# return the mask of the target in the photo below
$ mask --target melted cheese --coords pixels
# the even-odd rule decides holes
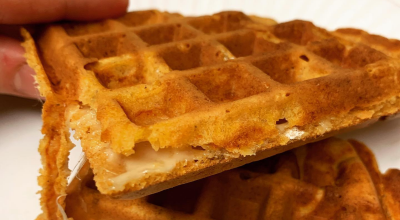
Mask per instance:
[[[148,142],[137,144],[140,146],[135,146],[135,154],[128,157],[116,154],[111,151],[108,153],[110,161],[115,162],[123,162],[125,167],[126,172],[118,175],[111,179],[113,190],[123,190],[126,184],[130,181],[140,179],[148,175],[152,175],[158,173],[168,173],[172,171],[178,163],[184,163],[184,166],[189,161],[197,160],[204,157],[202,150],[196,150],[191,148],[179,149],[167,148],[169,149],[162,149],[155,151]]]

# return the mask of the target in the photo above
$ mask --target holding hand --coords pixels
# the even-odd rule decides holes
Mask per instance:
[[[60,20],[78,20],[82,21],[97,20],[110,17],[115,17],[121,15],[126,11],[128,4],[128,0],[33,0],[0,0],[0,32],[9,35],[8,31],[9,27],[1,26],[1,24],[6,25],[29,24],[35,23],[50,22]],[[17,39],[10,37],[0,35],[0,94],[8,94],[31,98],[39,98],[39,93],[34,85],[34,71],[28,66],[24,57],[24,50]]]

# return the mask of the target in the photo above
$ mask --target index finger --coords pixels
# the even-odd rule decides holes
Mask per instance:
[[[99,0],[95,1],[91,0],[0,0],[0,24],[28,24],[33,23],[48,22],[65,19],[70,20],[79,20],[83,21],[103,19],[109,17],[115,17],[125,13],[128,5],[128,0]]]

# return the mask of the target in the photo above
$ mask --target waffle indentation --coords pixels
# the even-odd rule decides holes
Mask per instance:
[[[252,32],[246,32],[248,31],[244,32],[235,33],[228,37],[224,37],[219,39],[218,41],[224,45],[235,57],[240,57],[252,55],[254,46],[255,38],[255,34]]]
[[[207,16],[196,18],[189,22],[190,25],[203,32],[207,34],[213,34],[227,32],[236,30],[244,28],[246,20],[250,19],[244,14],[240,12],[222,12],[224,13],[219,13],[212,16]]]
[[[310,53],[306,51],[297,50],[297,52],[283,53],[275,53],[270,55],[266,55],[262,58],[252,61],[253,65],[260,69],[267,74],[276,81],[281,83],[288,84],[299,82],[306,80],[320,77],[331,74],[336,69],[340,67],[334,66],[330,63],[314,54]]]
[[[121,56],[102,59],[97,62],[88,64],[84,68],[88,70],[92,70],[102,85],[107,88],[112,89],[133,86],[144,83],[150,83],[170,71],[170,69],[161,58],[152,53],[140,54],[134,53],[136,54],[126,54]]]
[[[263,59],[258,60],[253,63],[256,67],[260,69],[268,75],[273,79],[281,83],[292,83],[297,81],[296,78],[296,74],[295,69],[296,63],[292,62],[291,54],[285,53],[284,54],[280,54],[275,56],[270,56],[266,57]]]
[[[194,85],[184,78],[178,78],[180,79],[166,80],[163,87],[142,85],[141,88],[132,89],[128,89],[122,93],[117,94],[115,98],[122,108],[129,119],[134,123],[140,126],[147,126],[162,121],[179,116],[197,109],[201,107],[205,107],[211,104],[209,99],[205,95],[198,91]],[[137,94],[141,94],[139,98]]]
[[[129,56],[124,57],[112,58],[102,60],[98,62],[86,65],[85,68],[93,71],[100,82],[104,87],[112,89],[130,86],[145,82],[145,78],[143,74],[143,65],[139,65],[137,57]]]
[[[292,21],[278,24],[273,27],[273,34],[279,38],[286,40],[293,43],[301,45],[305,45],[309,42],[329,38],[333,36],[325,30],[317,27],[311,22],[298,20]]]
[[[141,39],[150,45],[154,45],[177,41],[188,39],[195,37],[197,35],[192,31],[191,31],[180,24],[170,24],[172,25],[161,26],[151,27],[149,28],[136,31],[136,35],[137,33]]]
[[[345,53],[345,46],[335,39],[325,39],[325,40],[310,42],[307,45],[307,49],[333,63],[340,65],[344,57]]]
[[[348,67],[353,68],[362,67],[368,64],[374,63],[380,60],[388,58],[387,57],[387,56],[381,52],[374,49],[366,46],[364,45],[357,45],[349,51],[347,56],[344,59],[342,64],[344,67]]]
[[[251,73],[246,67],[240,64],[231,64],[233,65],[208,70],[199,74],[195,74],[188,76],[191,82],[200,90],[211,100],[214,102],[226,102],[238,100],[244,98],[264,92],[268,91],[269,87],[269,83],[263,80],[258,78]],[[209,80],[211,77],[213,80]]]
[[[223,61],[226,59],[222,52],[216,46],[206,42],[195,43],[183,42],[170,47],[165,48],[161,51],[161,55],[170,68],[174,70],[185,70],[208,65]]]
[[[98,59],[120,55],[127,53],[136,51],[136,47],[134,43],[136,40],[134,34],[127,32],[129,33],[119,33],[111,34],[96,36],[91,38],[79,40],[75,44],[80,51],[84,57],[91,58],[98,58]]]

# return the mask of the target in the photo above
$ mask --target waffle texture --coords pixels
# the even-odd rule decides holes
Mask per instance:
[[[75,130],[75,138],[82,140],[82,146],[93,170],[97,187],[103,194],[142,196],[207,176],[276,154],[297,146],[354,126],[375,121],[382,117],[397,113],[400,108],[399,70],[400,42],[353,29],[343,29],[332,32],[319,28],[306,21],[294,21],[278,24],[270,19],[248,16],[239,12],[224,12],[210,16],[190,17],[155,11],[131,12],[119,18],[89,23],[75,23],[71,22],[49,25],[30,34],[23,30],[28,62],[36,71],[41,93],[46,99],[43,114],[45,136],[40,145],[43,167],[39,182],[42,187],[42,204],[45,215],[55,215],[47,211],[56,207],[55,198],[64,194],[69,172],[66,165],[68,152],[72,147],[69,137],[69,128]],[[121,179],[129,170],[127,165],[135,156],[135,151],[146,147],[156,150],[176,149],[180,151],[201,151],[201,156],[180,163],[166,172],[148,173],[140,177],[127,178],[118,185],[116,179]]]
[[[355,141],[348,142],[335,138],[331,138],[312,144],[300,147],[282,154],[207,178],[158,193],[144,198],[133,200],[115,200],[99,193],[96,189],[89,169],[84,168],[81,173],[84,178],[80,182],[77,178],[72,185],[66,200],[66,213],[75,220],[102,219],[164,219],[228,220],[243,219],[366,219],[400,219],[400,198],[399,194],[400,178],[400,170],[389,170],[383,176],[379,171],[373,155],[365,145]]]

